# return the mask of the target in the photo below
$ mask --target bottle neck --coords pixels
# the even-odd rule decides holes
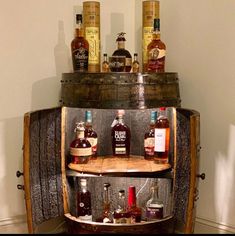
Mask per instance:
[[[119,41],[117,42],[118,44],[118,49],[125,49],[125,41]]]
[[[76,24],[75,35],[77,37],[84,37],[84,31],[83,26],[81,22],[79,22]]]
[[[160,40],[160,30],[156,29],[154,29],[152,36],[153,40]]]
[[[118,123],[119,123],[123,124],[124,122],[123,116],[118,116],[118,120],[117,118]]]
[[[158,189],[157,188],[153,188],[152,191],[152,193],[151,198],[154,199],[158,199],[159,198],[158,195]]]
[[[77,131],[76,132],[76,137],[79,139],[83,139],[85,137],[84,132],[85,131],[79,131],[81,130]]]

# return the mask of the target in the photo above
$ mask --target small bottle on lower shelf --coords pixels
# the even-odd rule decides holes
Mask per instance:
[[[131,222],[131,215],[129,211],[127,210],[126,205],[125,190],[119,190],[118,197],[119,197],[118,206],[116,210],[114,211],[113,216],[113,222],[117,224],[130,224]]]
[[[89,190],[87,188],[87,179],[83,178],[81,178],[80,181],[80,189],[77,194],[77,216],[80,220],[85,221],[92,221],[92,216],[91,199],[91,194]]]
[[[159,197],[158,192],[159,188],[157,183],[153,183],[155,184],[151,187],[151,196],[149,200],[147,201],[146,206],[146,217],[147,221],[151,221],[161,219],[163,218],[163,202]]]

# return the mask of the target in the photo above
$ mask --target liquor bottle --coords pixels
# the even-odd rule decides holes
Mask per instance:
[[[132,65],[132,71],[133,73],[137,73],[140,72],[140,65],[138,59],[138,54],[136,53],[134,53],[134,59]]]
[[[103,56],[102,68],[102,72],[109,72],[109,63],[107,57],[107,53],[104,53]]]
[[[155,137],[154,151],[155,153],[154,160],[159,164],[163,164],[168,163],[169,148],[170,142],[170,132],[169,121],[166,114],[166,108],[164,107],[160,107],[159,114],[155,123],[154,137]]]
[[[151,221],[161,219],[163,218],[163,203],[160,198],[159,200],[158,190],[158,186],[156,182],[151,188],[151,195],[150,199],[146,202],[146,217],[147,221]]]
[[[131,218],[131,223],[137,223],[141,222],[141,216],[142,212],[141,208],[137,206],[136,199],[136,190],[135,186],[129,186],[128,193],[128,211],[130,212]]]
[[[143,63],[142,70],[143,72],[147,72],[147,62],[148,64],[147,48],[148,44],[150,43],[152,39],[152,35],[153,29],[154,18],[160,18],[160,2],[156,0],[147,0],[142,2],[142,27],[143,25],[142,34],[142,65]]]
[[[77,216],[80,220],[87,221],[92,221],[92,214],[91,197],[91,193],[87,188],[87,179],[83,178],[81,178],[80,181],[80,188],[77,194]]]
[[[72,40],[71,45],[71,51],[72,55],[73,67],[74,71],[85,72],[83,71],[88,71],[88,67],[89,51],[89,45],[88,41],[84,38],[84,32],[82,22],[82,15],[80,14],[76,14],[76,23],[75,38]]]
[[[112,127],[111,131],[112,145],[113,156],[129,156],[130,152],[130,140],[131,136],[130,129],[124,122],[123,115],[124,117],[125,111],[123,110],[118,110],[117,112],[117,116],[115,120],[115,123],[110,127]]]
[[[152,40],[147,47],[148,59],[147,71],[150,72],[165,72],[165,61],[166,49],[166,45],[161,41],[160,36],[160,19],[155,18],[154,21],[154,27],[153,36]]]
[[[109,192],[108,190],[110,186],[110,183],[104,183],[104,196],[103,209],[102,222],[105,223],[112,223],[113,221],[113,216],[111,210],[111,203],[109,197]]]
[[[85,113],[85,135],[86,139],[90,142],[92,149],[92,158],[96,158],[97,156],[97,150],[98,138],[96,131],[93,129],[92,124],[92,115],[91,111],[88,111],[88,109]]]
[[[144,138],[144,158],[147,160],[153,160],[154,158],[154,142],[155,125],[157,114],[157,112],[155,111],[151,111],[150,120],[149,128],[148,132],[145,133]]]
[[[88,71],[91,72],[100,72],[100,2],[98,1],[84,1],[83,4],[84,25],[84,27],[85,37],[89,44],[89,52]]]
[[[124,35],[126,34],[123,32],[120,33],[118,33],[118,36],[116,40],[117,44],[117,50],[114,51],[112,55],[115,56],[124,56],[126,57],[125,66],[125,70],[126,72],[130,72],[132,67],[132,57],[129,51],[125,49],[125,42],[126,40]]]
[[[115,210],[113,214],[113,222],[117,224],[130,224],[131,222],[131,216],[129,211],[127,210],[126,205],[125,190],[119,190],[118,197],[119,197],[118,202],[118,206]]]
[[[76,136],[74,140],[71,142],[70,147],[70,153],[72,161],[72,163],[77,164],[84,164],[88,162],[91,157],[92,153],[92,148],[90,143],[85,137],[84,133],[85,131],[84,122],[78,122],[80,123],[76,123],[76,126],[74,130],[76,132]]]

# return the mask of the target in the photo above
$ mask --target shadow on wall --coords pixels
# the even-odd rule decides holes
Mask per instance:
[[[66,45],[65,41],[64,24],[61,20],[58,23],[58,41],[54,48],[55,67],[56,71],[56,76],[43,79],[38,81],[33,84],[32,90],[31,109],[36,110],[55,107],[60,106],[61,86],[62,73],[71,72],[72,70],[72,63],[70,53],[70,48]]]
[[[15,216],[24,214],[25,210],[24,197],[24,191],[18,190],[17,187],[18,184],[23,185],[23,177],[17,178],[15,173],[19,170],[21,173],[23,169],[23,152],[22,148],[23,144],[23,137],[22,131],[23,117],[17,117],[13,118],[0,120],[1,140],[4,140],[1,147],[2,157],[6,159],[0,162],[5,164],[2,166],[0,188],[2,190],[0,200],[1,198],[1,210],[0,219],[10,214]],[[12,192],[14,194],[8,194]],[[19,142],[20,139],[22,142]]]

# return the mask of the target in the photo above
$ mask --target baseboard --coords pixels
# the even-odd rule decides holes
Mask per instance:
[[[196,217],[196,223],[202,224],[207,227],[208,227],[208,229],[212,227],[213,228],[217,231],[218,231],[218,233],[222,231],[225,233],[230,233],[234,234],[235,232],[235,227],[233,226],[226,225],[221,223],[215,222],[211,220],[206,219],[198,217]]]
[[[0,219],[0,227],[9,225],[13,225],[17,224],[26,223],[26,215],[17,215],[19,216],[15,216],[10,218]]]

